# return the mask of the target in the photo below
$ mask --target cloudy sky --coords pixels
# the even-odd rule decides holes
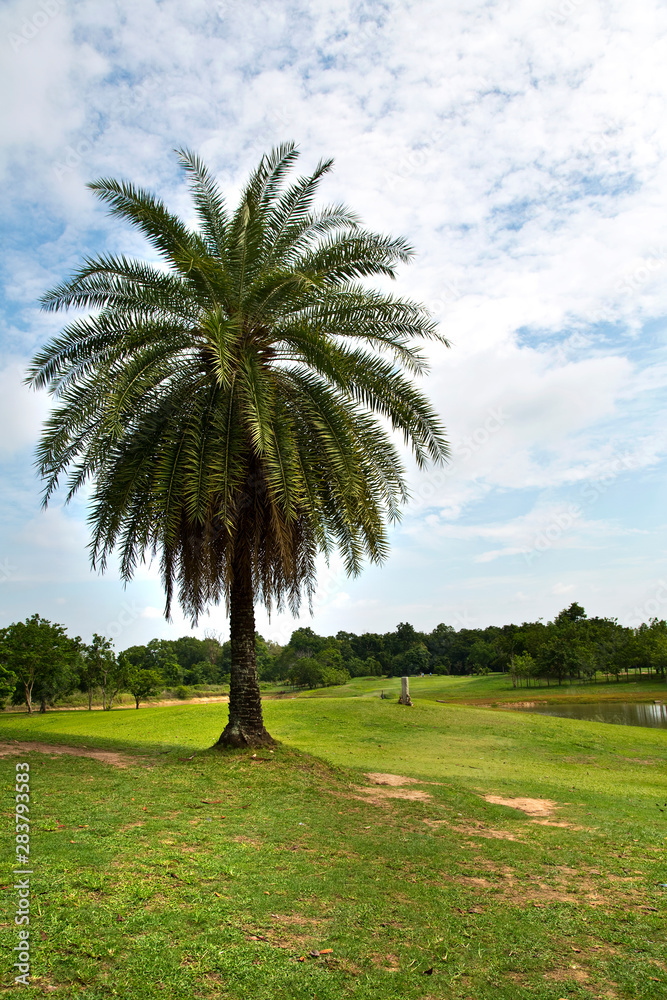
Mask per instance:
[[[99,577],[88,569],[85,501],[42,509],[32,456],[49,400],[21,386],[27,359],[63,322],[39,312],[37,297],[69,274],[83,255],[110,250],[149,256],[136,234],[109,218],[84,185],[98,176],[124,177],[154,190],[187,218],[191,208],[172,148],[186,144],[200,153],[232,195],[263,152],[286,138],[298,141],[303,169],[331,154],[337,166],[321,187],[322,199],[346,201],[371,229],[407,237],[419,252],[394,289],[427,303],[453,346],[432,350],[432,373],[424,385],[446,424],[453,458],[445,471],[409,474],[414,499],[392,536],[392,554],[385,566],[348,581],[335,564],[322,570],[314,617],[300,620],[320,632],[386,630],[405,620],[429,630],[441,621],[460,627],[550,618],[575,599],[591,614],[615,616],[625,624],[667,615],[666,423],[667,210],[666,6],[656,0],[490,0],[244,2],[234,0],[5,0],[0,11],[3,138],[0,167],[5,252],[2,257],[0,626],[37,611],[87,638],[95,631],[114,636],[118,647],[190,631],[181,618],[165,623],[157,572],[145,566],[125,591],[115,570]],[[262,633],[285,641],[295,624],[288,615],[268,619],[257,611]],[[224,610],[216,607],[199,627],[226,633]]]

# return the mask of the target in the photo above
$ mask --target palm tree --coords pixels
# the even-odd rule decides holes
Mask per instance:
[[[311,209],[318,184],[333,162],[321,161],[314,172],[286,186],[285,176],[299,154],[293,144],[283,144],[261,159],[232,214],[207,168],[193,152],[177,150],[189,177],[198,223],[193,231],[151,194],[128,183],[105,178],[88,185],[114,214],[138,227],[160,259],[151,264],[109,254],[86,260],[73,277],[41,298],[45,310],[86,309],[88,314],[71,322],[34,357],[26,381],[36,387],[48,387],[58,403],[44,427],[37,453],[46,504],[66,473],[66,502],[89,481],[93,488],[90,510],[92,567],[104,570],[112,550],[119,550],[121,576],[127,583],[141,560],[159,555],[168,619],[174,594],[194,625],[209,604],[225,600],[230,619],[232,658],[229,717],[219,745],[255,745],[272,740],[264,728],[255,660],[254,602],[297,610],[303,597],[313,598],[316,553],[340,549],[347,573],[358,574],[364,557],[378,564],[388,553],[386,522],[396,518],[407,495],[403,468],[388,428],[401,431],[419,466],[446,458],[447,447],[434,409],[404,374],[422,375],[427,363],[414,342],[427,337],[445,342],[422,306],[367,288],[360,279],[377,275],[394,277],[396,265],[414,254],[406,242],[365,231],[350,210],[340,205]]]

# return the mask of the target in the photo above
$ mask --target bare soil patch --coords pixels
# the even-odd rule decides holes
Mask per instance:
[[[0,744],[0,757],[27,752],[37,752],[52,755],[67,755],[79,757],[88,757],[117,767],[124,768],[134,765],[146,764],[145,762],[130,756],[111,751],[59,745],[51,745],[34,741],[16,741],[9,744]]]
[[[553,815],[558,804],[552,800],[544,799],[524,798],[520,797],[514,798],[504,798],[500,796],[486,794],[483,796],[486,801],[492,804],[502,805],[519,810],[533,817],[543,817],[548,818]]]
[[[417,779],[409,777],[391,774],[371,772],[365,775],[372,783],[376,785],[398,787],[408,784],[414,784],[419,783]]]

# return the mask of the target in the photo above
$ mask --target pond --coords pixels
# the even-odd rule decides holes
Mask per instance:
[[[524,711],[552,716],[616,724],[667,729],[667,703],[596,702],[593,703],[515,705],[512,710]]]

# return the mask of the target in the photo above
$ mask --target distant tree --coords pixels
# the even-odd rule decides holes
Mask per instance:
[[[88,696],[88,708],[92,711],[92,698],[94,689],[100,686],[103,673],[103,664],[111,662],[114,656],[112,648],[112,641],[94,632],[92,643],[82,645],[80,652],[78,664],[78,685],[80,690],[87,692]]]
[[[33,704],[39,703],[39,713],[45,713],[48,707],[53,707],[62,698],[76,690],[78,678],[77,673],[77,662],[81,641],[79,636],[74,639],[68,639],[72,646],[60,662],[54,662],[51,670],[44,672],[40,677],[36,679],[32,694]]]
[[[185,677],[193,665],[204,659],[208,659],[207,652],[207,648],[203,641],[193,636],[184,636],[170,642],[171,650],[177,661],[180,667],[182,677]]]
[[[74,686],[75,678],[73,668],[81,640],[68,637],[64,626],[52,623],[36,614],[23,622],[14,623],[0,631],[0,663],[6,670],[15,674],[18,680],[17,691],[15,695],[17,702],[25,701],[28,713],[32,713],[34,699],[40,702],[40,711],[45,711],[47,704],[53,704],[56,699]]]
[[[467,663],[472,674],[487,674],[491,671],[491,666],[496,658],[496,652],[490,643],[480,639],[473,644],[468,654]]]
[[[183,672],[174,650],[172,641],[167,640],[153,639],[147,644],[142,664],[143,668],[160,674],[164,682],[171,684],[180,684],[183,679]],[[206,644],[201,640],[200,645],[200,659],[204,658]]]
[[[404,675],[417,674],[428,672],[430,661],[430,655],[424,643],[417,642],[394,657],[392,666],[395,675]]]
[[[359,656],[352,656],[348,659],[343,659],[343,667],[347,670],[351,677],[382,676],[382,664],[372,656],[362,660]]]
[[[512,681],[513,687],[517,687],[517,680],[521,687],[521,679],[525,680],[528,685],[531,678],[535,678],[537,671],[537,665],[530,653],[515,654],[510,661],[510,674]]]
[[[152,669],[146,669],[139,667],[130,666],[127,672],[127,688],[135,698],[135,706],[138,711],[140,701],[145,701],[150,697],[158,693],[164,684],[164,680],[160,673]]]
[[[579,673],[582,665],[581,645],[572,622],[568,625],[562,623],[553,625],[549,632],[549,637],[540,650],[538,656],[538,663],[543,676],[556,679],[560,686],[565,679]]]
[[[423,637],[420,633],[418,633],[410,623],[403,622],[398,624],[394,633],[389,633],[385,638],[391,653],[395,656],[407,651],[411,647],[422,641]]]
[[[554,621],[557,625],[577,622],[586,619],[586,613],[583,607],[574,601],[567,609],[563,609],[556,617]]]
[[[113,656],[103,662],[101,669],[101,677],[100,686],[102,690],[103,710],[111,710],[114,698],[122,691],[127,689],[129,674],[132,665],[125,654],[121,654],[117,657]]]
[[[332,686],[346,683],[350,678],[349,672],[344,668],[341,654],[337,640],[333,637],[329,637],[329,644],[320,649],[314,655],[294,656],[287,677],[294,686],[303,687]]]
[[[667,676],[667,622],[653,617],[648,624],[644,623],[636,630],[634,643],[635,651],[635,662],[639,667],[641,675],[641,668],[646,666],[647,672],[653,670],[661,677]]]
[[[13,672],[0,665],[0,709],[4,708],[6,704],[6,700],[15,690],[19,680],[18,676]]]
[[[433,670],[437,673],[436,666],[447,665],[448,669],[451,665],[450,652],[452,648],[455,631],[453,627],[440,622],[435,629],[425,637],[424,642],[431,656],[434,665]]]
[[[432,672],[437,675],[449,675],[451,672],[451,662],[446,658],[444,658],[438,662],[437,662],[432,665]]]
[[[364,633],[359,636],[349,633],[350,639],[349,639],[353,654],[363,660],[372,657],[383,664],[383,657],[387,656],[385,640],[382,635],[375,633]]]
[[[270,640],[265,640],[260,634],[256,632],[255,637],[255,650],[259,676],[262,680],[267,679],[272,672],[274,664],[281,651],[282,647],[278,644]]]

